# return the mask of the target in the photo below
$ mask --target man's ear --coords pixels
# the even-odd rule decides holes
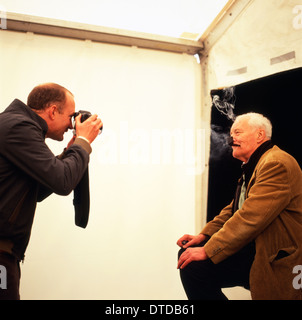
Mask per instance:
[[[54,103],[53,105],[49,106],[47,110],[48,117],[52,120],[54,120],[56,116],[57,111],[57,107]]]
[[[266,139],[266,135],[264,130],[262,129],[260,129],[257,134],[257,141],[260,143]]]

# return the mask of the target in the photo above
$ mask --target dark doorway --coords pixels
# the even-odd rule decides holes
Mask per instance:
[[[302,68],[292,70],[275,74],[270,76],[247,82],[230,88],[211,91],[212,98],[220,100],[220,102],[229,104],[235,108],[233,110],[236,116],[248,112],[257,112],[262,114],[270,119],[273,125],[273,134],[272,141],[282,149],[294,156],[302,168],[302,148],[300,143],[302,124],[301,116],[302,104],[301,96],[302,86]],[[217,108],[213,103],[211,114],[211,129],[212,127],[209,169],[208,200],[208,210],[207,215],[208,221],[212,220],[221,210],[232,201],[236,187],[237,181],[241,174],[241,162],[233,158],[231,154],[231,149],[227,144],[226,139],[229,135],[229,131],[233,122],[228,115]]]

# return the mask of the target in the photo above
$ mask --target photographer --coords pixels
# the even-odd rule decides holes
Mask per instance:
[[[75,118],[76,128],[76,133],[61,156],[55,157],[44,141],[46,137],[62,142],[64,133],[73,128],[71,121],[75,111],[75,103],[72,93],[62,86],[52,83],[36,86],[28,96],[27,105],[17,99],[12,102],[4,112],[0,114],[0,264],[6,268],[7,278],[7,289],[0,288],[0,299],[20,299],[19,290],[20,275],[19,262],[24,259],[24,255],[29,241],[37,201],[41,201],[54,192],[60,195],[67,195],[72,192],[79,182],[88,166],[89,156],[92,150],[90,145],[97,136],[103,122],[95,114],[82,123],[80,115]]]

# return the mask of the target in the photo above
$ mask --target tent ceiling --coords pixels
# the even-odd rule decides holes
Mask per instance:
[[[207,28],[227,3],[227,0],[119,0],[54,0],[50,1],[36,0],[1,0],[1,8],[7,11],[22,14],[34,16],[88,24],[92,25],[147,33],[164,36],[194,40],[198,40]]]
[[[3,29],[25,32],[100,42],[181,53],[198,54],[200,58],[206,56],[213,45],[218,40],[252,0],[159,0],[118,0],[55,0],[46,2],[41,0],[1,0],[0,11],[4,16],[7,26]]]

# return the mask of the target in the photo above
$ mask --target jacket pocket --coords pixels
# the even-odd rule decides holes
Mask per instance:
[[[293,254],[296,250],[297,249],[293,246],[286,248],[282,248],[280,249],[274,254],[269,257],[269,262],[272,263],[276,261],[278,261],[286,258]]]

